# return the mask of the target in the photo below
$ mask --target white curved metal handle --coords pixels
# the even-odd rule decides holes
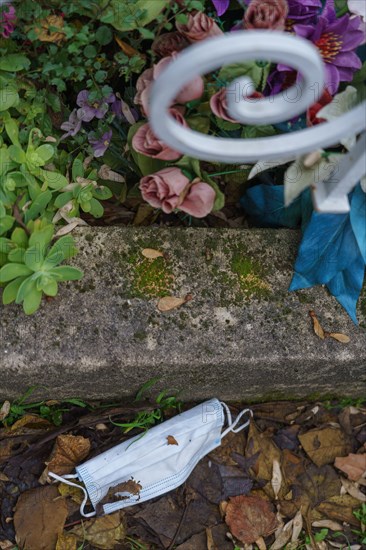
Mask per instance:
[[[318,51],[309,41],[286,33],[263,31],[238,31],[201,42],[186,49],[167,67],[155,82],[152,89],[149,118],[154,133],[172,148],[192,157],[203,160],[227,163],[250,163],[262,160],[293,159],[304,154],[336,144],[342,139],[353,136],[365,130],[365,102],[333,121],[291,133],[264,138],[248,139],[219,138],[198,133],[177,123],[168,112],[180,90],[197,76],[216,70],[223,65],[263,59],[273,62],[287,64],[301,73],[302,78],[298,84],[280,94],[259,100],[252,100],[248,97],[253,91],[252,83],[246,78],[236,79],[227,89],[229,115],[245,124],[271,124],[290,119],[302,113],[320,97],[324,88],[324,66]],[[330,201],[326,202],[327,194],[323,189],[316,202],[317,210],[323,210],[322,205],[327,204],[327,211],[345,211],[349,209],[348,200],[333,201],[333,210]],[[354,175],[359,180],[362,174]],[[342,204],[339,210],[336,203]]]

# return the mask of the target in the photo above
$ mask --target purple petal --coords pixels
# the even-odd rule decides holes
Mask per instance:
[[[230,2],[230,0],[212,0],[212,1],[214,5],[218,16],[220,16],[224,14],[227,10],[229,6]]]
[[[351,52],[342,52],[337,55],[334,60],[334,64],[338,67],[344,67],[355,70],[360,69],[362,65],[362,63],[360,59],[357,55],[356,53],[349,51]]]
[[[88,101],[89,93],[87,90],[83,90],[78,94],[76,102],[79,107],[83,107]]]
[[[340,82],[340,77],[338,69],[333,65],[326,63],[325,66],[325,74],[326,86],[332,95],[336,94],[338,90]]]

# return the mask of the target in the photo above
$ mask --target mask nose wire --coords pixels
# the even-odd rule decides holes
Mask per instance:
[[[239,413],[234,421],[232,421],[232,416],[228,406],[224,402],[220,402],[225,412],[227,417],[228,427],[223,431],[221,435],[221,439],[223,438],[230,432],[238,433],[249,425],[250,421],[253,416],[253,412],[249,409],[244,409]],[[242,417],[248,413],[250,415],[248,420],[238,427],[238,425]]]
[[[87,518],[92,517],[96,515],[95,511],[87,513],[84,512],[84,509],[88,500],[88,494],[85,488],[75,483],[68,480],[67,478],[77,478],[78,476],[77,474],[73,475],[66,475],[63,477],[56,474],[52,472],[49,472],[48,475],[56,480],[61,482],[70,486],[76,487],[84,492],[84,498],[80,506],[80,512],[82,516]]]

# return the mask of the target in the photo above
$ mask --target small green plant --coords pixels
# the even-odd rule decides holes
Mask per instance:
[[[0,243],[2,253],[7,256],[7,261],[0,270],[0,283],[5,285],[2,298],[4,304],[9,304],[15,301],[18,305],[22,303],[25,314],[33,314],[39,307],[43,294],[53,297],[57,295],[59,282],[79,279],[84,275],[79,269],[69,266],[60,266],[59,264],[73,256],[76,252],[73,238],[69,235],[62,236],[55,244],[51,245],[54,234],[54,225],[39,221],[30,223],[26,228],[27,232],[21,228],[14,229],[10,239],[2,238]]]
[[[168,390],[162,390],[155,399],[155,407],[151,410],[138,412],[134,420],[127,423],[123,423],[111,422],[114,424],[124,429],[124,433],[128,433],[134,429],[141,429],[146,431],[156,424],[164,420],[164,412],[168,409],[175,409],[180,412],[182,403],[178,400],[176,395],[168,395]],[[159,379],[158,377],[154,377],[146,382],[137,393],[135,398],[135,402],[140,401],[144,396],[144,395]]]
[[[360,544],[365,544],[366,546],[366,503],[362,503],[362,506],[357,510],[353,512],[354,516],[360,521],[361,526],[361,530],[352,530],[353,533],[358,535],[360,540],[359,539]]]
[[[19,398],[13,401],[10,405],[10,409],[8,414],[2,421],[3,424],[8,427],[12,425],[26,414],[36,414],[57,426],[62,425],[62,414],[70,410],[70,405],[84,408],[89,406],[80,399],[66,399],[61,402],[43,400],[36,402],[29,402],[28,400],[30,397],[39,386],[32,386]]]

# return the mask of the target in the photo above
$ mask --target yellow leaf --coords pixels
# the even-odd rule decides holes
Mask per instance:
[[[74,535],[66,533],[61,533],[63,534],[60,534],[57,541],[56,548],[55,550],[77,550],[77,539]]]
[[[120,511],[114,513],[86,521],[81,525],[73,528],[69,533],[73,534],[81,541],[90,543],[94,547],[104,550],[110,550],[123,541],[126,535],[126,531],[123,522],[123,513]]]
[[[313,323],[313,328],[314,332],[319,338],[324,339],[325,337],[324,331],[319,322],[314,311],[310,309],[309,314],[312,319]]]
[[[118,36],[114,36],[117,43],[125,55],[126,55],[131,58],[132,57],[138,55],[142,57],[144,57],[144,56],[140,54],[137,50],[125,42],[121,40]]]
[[[45,42],[57,43],[66,40],[66,37],[63,30],[64,22],[63,18],[61,16],[53,15],[49,15],[44,19],[39,22],[39,26],[35,26],[34,30],[37,36],[38,40]],[[60,30],[50,30],[52,28],[56,28]]]
[[[162,298],[161,298],[158,303],[158,307],[159,311],[164,312],[166,312],[179,307],[184,304],[192,298],[187,296],[183,298],[179,297],[167,296]]]
[[[159,257],[164,257],[164,254],[160,251],[153,249],[149,248],[145,248],[147,249],[143,249],[141,253],[142,253],[143,256],[149,259],[155,259]]]
[[[348,343],[350,342],[350,338],[346,335],[341,333],[329,333],[329,337],[331,337],[336,340],[342,343]]]

